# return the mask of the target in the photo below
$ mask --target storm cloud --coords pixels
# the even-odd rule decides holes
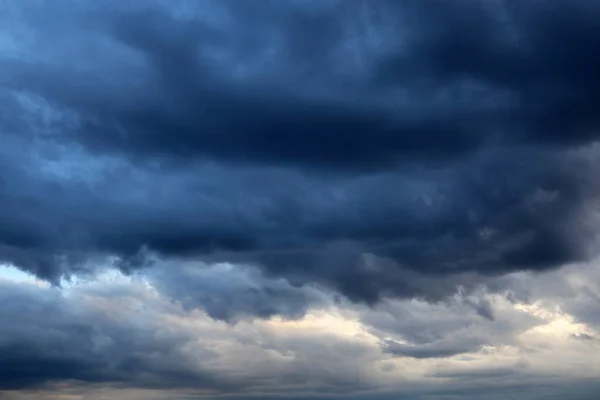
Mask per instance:
[[[483,380],[500,378],[519,388],[521,375],[536,382],[550,372],[530,353],[555,363],[539,330],[568,326],[562,350],[570,355],[597,344],[597,284],[598,231],[600,107],[600,5],[593,1],[284,0],[176,0],[65,2],[6,1],[0,9],[0,263],[35,280],[37,288],[1,283],[0,354],[15,367],[0,362],[0,390],[21,391],[69,381],[126,390],[188,390],[233,395],[246,389],[259,395],[302,386],[301,396],[313,390],[341,395],[391,386],[393,371],[418,369],[420,382],[404,394],[439,395],[425,390],[427,379]],[[142,317],[151,327],[125,322],[86,303],[86,296],[115,305],[135,300],[160,313]],[[236,342],[250,343],[246,361],[257,351],[265,364],[253,371],[237,369],[230,353]],[[321,318],[355,332],[353,339],[329,332],[309,339],[303,330]],[[507,356],[499,368],[483,365],[479,378],[461,357],[486,357],[496,351]],[[196,316],[227,338],[196,348]],[[132,281],[125,287],[92,286],[107,270]],[[447,388],[446,395],[470,395],[471,387]],[[432,360],[449,364],[449,370],[430,369]],[[358,360],[378,371],[349,366]],[[294,332],[292,341],[271,327]],[[239,329],[260,330],[260,340]],[[172,322],[178,329],[162,331]]]
[[[173,386],[188,385],[190,381],[196,381],[205,387],[219,387],[213,376],[207,376],[193,366],[183,348],[193,337],[156,326],[139,318],[135,321],[137,302],[144,301],[148,307],[153,300],[140,291],[126,287],[115,287],[99,301],[101,293],[95,292],[101,288],[96,287],[75,301],[65,297],[57,290],[26,285],[16,286],[3,280],[0,298],[2,302],[1,319],[10,324],[3,324],[0,335],[2,359],[0,370],[0,390],[13,390],[25,388],[43,387],[47,383],[73,380],[96,384],[116,384],[152,387],[160,377],[159,386]],[[129,316],[127,324],[117,316],[109,317],[106,307],[111,307],[123,316]],[[195,356],[211,357],[210,351]]]
[[[2,120],[1,258],[52,281],[89,267],[90,259],[118,256],[124,269],[144,263],[143,253],[155,253],[168,258],[208,258],[257,264],[271,274],[299,282],[328,284],[350,297],[371,302],[390,292],[397,296],[430,295],[399,286],[397,275],[474,273],[487,275],[522,269],[544,269],[587,258],[594,231],[580,225],[595,194],[592,178],[596,162],[578,154],[596,139],[598,85],[592,74],[600,65],[593,39],[600,34],[594,18],[600,12],[594,2],[512,2],[443,4],[439,2],[347,2],[255,4],[251,8],[235,2],[128,5],[55,6],[48,20],[41,20],[45,5],[9,6],[6,19],[15,21],[21,31],[6,30],[5,47],[21,32],[29,40],[3,55]],[[374,273],[365,263],[363,254],[372,254],[385,260]]]

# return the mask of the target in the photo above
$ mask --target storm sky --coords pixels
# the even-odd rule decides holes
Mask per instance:
[[[589,0],[101,0],[0,0],[0,400],[354,399],[413,400],[595,399],[600,391],[600,185],[596,178],[600,161],[600,2]]]

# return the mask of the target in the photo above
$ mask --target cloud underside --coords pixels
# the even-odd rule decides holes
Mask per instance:
[[[600,272],[596,263],[562,268],[539,277],[531,273],[510,274],[498,279],[508,288],[502,295],[483,288],[474,293],[459,295],[443,303],[389,299],[373,307],[332,301],[326,292],[314,289],[313,296],[321,296],[321,304],[311,306],[297,319],[275,317],[250,320],[241,318],[232,323],[223,322],[203,293],[180,289],[177,295],[159,275],[136,274],[128,277],[112,268],[88,280],[65,282],[62,290],[5,266],[0,270],[0,318],[11,322],[0,327],[0,350],[4,358],[0,366],[0,398],[17,399],[75,398],[96,400],[107,396],[128,399],[161,399],[182,396],[240,398],[395,398],[426,399],[480,398],[493,399],[511,395],[530,400],[567,393],[574,399],[593,399],[600,365],[594,356],[600,341],[597,294],[600,285]],[[201,269],[203,275],[190,276],[188,268],[182,268],[188,282],[221,288],[220,303],[252,302],[247,285],[253,286],[261,273],[223,263]],[[192,301],[205,302],[207,310],[190,306]],[[275,287],[278,282],[263,277],[265,286]],[[238,289],[227,296],[227,285]],[[219,285],[216,276],[226,276]]]
[[[332,2],[321,6],[256,4],[257,9],[226,2],[191,5],[154,3],[127,7],[111,4],[57,9],[42,23],[43,6],[12,6],[8,16],[19,29],[7,30],[2,97],[3,136],[0,201],[3,213],[0,225],[0,258],[49,280],[89,268],[89,261],[104,257],[119,257],[123,269],[144,265],[150,253],[178,259],[201,258],[257,264],[272,274],[300,283],[324,283],[357,300],[375,301],[383,295],[436,297],[404,282],[405,274],[444,275],[462,273],[495,274],[524,269],[540,270],[587,258],[593,229],[586,226],[595,191],[592,178],[597,153],[589,147],[597,137],[598,82],[592,77],[600,62],[593,44],[600,33],[594,18],[599,10],[590,2],[505,2],[452,6],[427,1],[376,3]],[[9,47],[20,36],[30,38],[20,47]],[[363,256],[375,255],[377,267],[368,266]]]
[[[600,6],[591,0],[444,2],[432,0],[309,1],[159,0],[131,3],[110,0],[101,2],[12,2],[0,6],[0,258],[0,397],[79,396],[82,384],[89,399],[101,398],[104,386],[116,397],[144,398],[191,395],[310,397],[355,395],[364,398],[478,398],[478,384],[505,398],[535,385],[538,397],[559,392],[550,376],[565,376],[559,383],[584,399],[594,386],[578,379],[598,376],[598,366],[588,357],[598,345],[597,188],[599,118]],[[24,273],[26,283],[14,283]]]

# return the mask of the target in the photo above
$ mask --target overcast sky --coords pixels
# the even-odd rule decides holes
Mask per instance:
[[[0,400],[163,400],[220,399],[495,400],[596,399],[600,390],[600,183],[600,147],[600,2],[589,0],[87,0],[0,0]]]

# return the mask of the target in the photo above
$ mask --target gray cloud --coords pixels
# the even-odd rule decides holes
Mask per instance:
[[[61,393],[101,399],[103,395],[127,399],[166,398],[210,392],[229,398],[277,398],[284,392],[293,398],[328,396],[332,397],[381,398],[445,398],[477,396],[494,399],[501,394],[521,393],[522,398],[537,398],[540,388],[550,396],[572,386],[577,396],[591,393],[583,378],[599,371],[593,357],[594,342],[583,338],[596,335],[591,321],[587,333],[574,325],[560,337],[561,331],[535,334],[537,326],[552,330],[553,317],[535,315],[512,305],[507,295],[493,294],[481,287],[476,294],[456,295],[451,303],[391,299],[370,307],[341,302],[334,308],[310,309],[307,317],[298,321],[246,319],[249,313],[267,309],[262,318],[294,306],[286,295],[271,306],[250,287],[290,288],[282,280],[272,280],[247,267],[216,265],[199,269],[160,264],[127,278],[112,271],[109,275],[65,284],[63,289],[2,280],[0,319],[11,322],[0,327],[0,347],[3,357],[0,367],[0,393],[10,399],[43,398]],[[548,281],[567,283],[551,274],[563,274],[573,282],[594,281],[595,267],[546,273]],[[541,282],[531,286],[536,304],[547,306],[544,312],[554,313],[553,295],[560,293]],[[473,305],[486,301],[495,318],[482,317]],[[210,318],[222,318],[229,314],[231,325]],[[559,305],[566,308],[571,301],[567,296]],[[297,288],[298,293],[315,294],[306,288]],[[168,280],[166,270],[179,267]],[[377,338],[388,345],[378,347]],[[533,274],[522,274],[521,281]],[[207,312],[193,310],[199,306]],[[332,317],[339,313],[346,318]]]
[[[419,346],[413,346],[401,344],[390,340],[383,341],[383,348],[388,352],[394,355],[420,359],[429,358],[443,358],[465,353],[478,351],[482,347],[482,343],[475,341],[471,338],[466,337],[459,342],[448,341],[444,343],[429,343]]]
[[[86,304],[85,298],[68,300],[56,289],[43,289],[1,282],[1,292],[0,320],[7,322],[0,330],[0,350],[3,356],[0,365],[0,390],[15,390],[24,388],[43,387],[48,383],[74,380],[94,384],[156,388],[185,387],[194,383],[197,387],[218,388],[222,385],[234,385],[233,381],[219,384],[219,378],[197,368],[185,350],[185,344],[195,339],[183,332],[170,331],[151,320],[120,320],[107,314],[102,305],[122,309],[113,311],[127,313],[126,308],[136,307],[136,302],[145,301],[147,306],[151,306],[150,300],[126,287],[112,291],[103,290],[102,296],[94,299],[100,304]],[[206,359],[215,356],[207,348],[201,356]],[[94,292],[79,295],[94,297]]]
[[[73,284],[64,290],[0,279],[0,320],[11,322],[0,327],[0,349],[3,355],[0,365],[0,395],[16,395],[38,389],[38,396],[63,387],[85,392],[103,388],[107,391],[130,390],[149,390],[167,396],[178,396],[183,393],[231,395],[252,394],[275,395],[286,388],[297,393],[316,390],[333,395],[372,388],[373,384],[364,374],[368,367],[354,365],[350,360],[376,361],[378,348],[328,333],[298,329],[282,333],[267,324],[257,324],[240,321],[234,325],[215,321],[202,312],[187,311],[172,302],[143,279],[117,277]],[[220,312],[213,305],[206,303],[207,314]],[[247,271],[242,270],[237,273],[242,277]],[[253,312],[255,304],[249,304]]]
[[[586,205],[596,194],[590,189],[594,164],[569,150],[595,141],[597,93],[588,77],[598,63],[586,43],[599,34],[591,19],[599,10],[588,1],[534,7],[533,3],[499,2],[499,10],[465,2],[453,9],[427,1],[402,3],[381,1],[367,4],[334,1],[325,5],[259,3],[251,9],[236,2],[169,3],[121,6],[114,3],[93,6],[57,7],[48,21],[40,20],[45,6],[13,6],[7,13],[13,22],[2,43],[28,39],[1,60],[7,72],[2,82],[3,140],[0,204],[8,211],[0,223],[0,257],[49,280],[89,268],[90,259],[118,255],[124,268],[136,267],[144,250],[175,258],[203,257],[262,265],[266,272],[301,284],[316,282],[333,287],[352,299],[375,302],[384,295],[434,297],[435,292],[401,281],[409,269],[409,275],[497,274],[522,269],[545,269],[586,258],[591,232],[579,226]],[[375,273],[361,258],[366,252],[386,259]],[[451,286],[437,298],[455,292]]]
[[[442,302],[430,303],[425,301],[415,302],[401,302],[388,300],[361,314],[361,321],[368,326],[372,334],[379,338],[384,351],[399,357],[408,357],[420,359],[453,357],[464,353],[477,353],[485,347],[504,345],[513,346],[519,343],[518,334],[543,324],[544,320],[524,312],[506,307],[504,296],[487,298],[491,293],[481,285],[473,295],[458,294]],[[481,312],[481,304],[485,304],[485,312]]]
[[[309,307],[325,306],[332,302],[325,293],[314,288],[304,287],[294,287],[282,278],[274,279],[263,276],[260,271],[254,268],[225,264],[219,264],[210,266],[194,264],[163,265],[145,273],[144,276],[164,295],[180,303],[187,309],[203,308],[210,317],[233,322],[242,317],[256,317],[267,318],[280,315],[285,318],[298,318],[304,316]]]

